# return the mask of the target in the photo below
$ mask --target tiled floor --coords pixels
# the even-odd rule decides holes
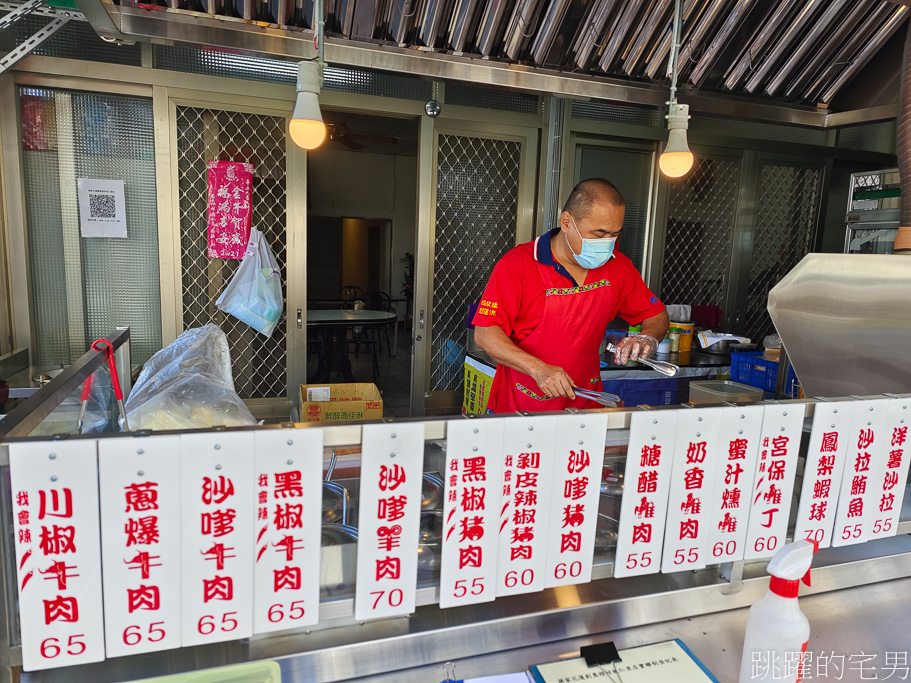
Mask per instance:
[[[398,345],[396,357],[390,357],[384,336],[382,340],[382,350],[377,352],[379,372],[375,382],[380,390],[384,400],[384,416],[389,417],[410,417],[411,352],[411,335],[400,327],[398,334]],[[355,380],[359,382],[374,382],[371,354],[365,347],[361,347],[359,356],[355,357],[353,346],[349,355]],[[308,375],[316,371],[317,358],[314,354],[308,362]],[[343,381],[333,376],[331,382]]]

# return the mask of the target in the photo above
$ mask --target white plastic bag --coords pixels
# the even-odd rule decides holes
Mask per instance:
[[[155,430],[254,425],[256,421],[236,392],[234,386],[227,338],[222,330],[210,323],[202,327],[187,330],[168,346],[155,354],[145,365],[125,405],[131,430],[151,429]]]
[[[283,312],[283,301],[280,269],[266,241],[261,232],[253,228],[245,254],[234,276],[216,302],[216,306],[226,313],[232,315],[267,337],[271,336]]]

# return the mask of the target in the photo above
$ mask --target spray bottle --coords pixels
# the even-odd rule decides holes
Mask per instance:
[[[739,683],[756,683],[760,681],[780,681],[786,683],[800,683],[802,676],[802,667],[798,664],[803,661],[808,645],[810,630],[808,620],[799,607],[797,600],[800,582],[810,585],[810,570],[813,556],[818,544],[805,540],[799,540],[782,548],[769,562],[767,572],[772,575],[768,592],[750,608],[744,642]]]

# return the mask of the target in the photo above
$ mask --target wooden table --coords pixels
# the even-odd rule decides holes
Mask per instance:
[[[336,310],[315,310],[307,309],[307,326],[320,331],[325,341],[325,351],[320,355],[316,373],[308,379],[308,383],[316,383],[328,381],[332,372],[338,372],[346,382],[355,382],[345,346],[347,328],[358,326],[381,326],[396,320],[396,313],[381,311],[340,309]]]

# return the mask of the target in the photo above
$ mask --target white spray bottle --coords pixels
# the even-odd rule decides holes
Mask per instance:
[[[799,663],[807,649],[810,633],[809,622],[799,607],[797,597],[801,580],[810,586],[810,568],[817,545],[811,541],[799,540],[782,548],[769,562],[767,572],[772,575],[768,592],[750,608],[744,642],[739,683],[757,683],[761,681],[773,681],[787,683],[800,683],[802,677]]]

